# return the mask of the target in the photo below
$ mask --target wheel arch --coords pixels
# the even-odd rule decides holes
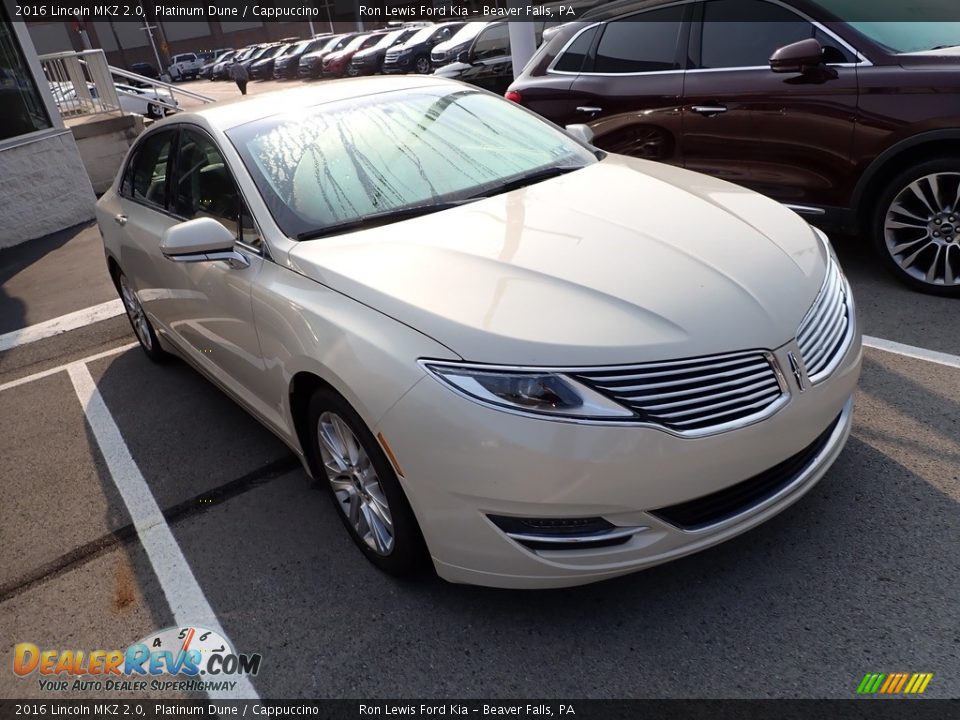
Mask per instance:
[[[342,393],[328,381],[311,370],[300,370],[291,377],[288,389],[288,404],[292,427],[296,436],[306,465],[311,475],[315,479],[323,477],[322,468],[318,467],[308,450],[309,445],[308,410],[311,396],[319,389],[328,389],[343,397]]]
[[[886,150],[874,159],[863,174],[855,187],[851,205],[855,212],[859,227],[867,232],[871,231],[871,219],[872,207],[866,199],[874,197],[883,190],[892,179],[911,166],[949,154],[960,154],[960,127],[923,132],[900,141]]]

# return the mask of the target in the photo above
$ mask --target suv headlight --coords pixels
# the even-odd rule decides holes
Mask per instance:
[[[563,374],[551,371],[498,369],[494,367],[462,365],[423,360],[422,365],[436,377],[460,393],[484,405],[532,414],[558,416],[570,418],[622,418],[635,416],[632,411]]]

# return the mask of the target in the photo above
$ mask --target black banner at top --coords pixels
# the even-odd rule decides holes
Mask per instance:
[[[724,16],[738,22],[762,20],[757,10],[761,2],[774,2],[792,7],[803,13],[822,17],[826,14],[847,22],[960,22],[960,0],[609,0],[338,0],[126,0],[101,2],[88,0],[1,0],[6,7],[10,18],[15,21],[136,22],[161,20],[165,22],[213,21],[232,22],[317,22],[348,18],[378,26],[390,22],[431,22],[504,20],[519,22],[537,21],[554,23],[611,16],[626,20],[647,21],[642,12],[660,5],[702,1],[730,3]]]

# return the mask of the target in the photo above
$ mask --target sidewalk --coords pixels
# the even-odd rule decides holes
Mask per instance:
[[[70,228],[0,251],[0,335],[116,299],[117,295],[107,271],[99,231],[95,223],[88,223]]]

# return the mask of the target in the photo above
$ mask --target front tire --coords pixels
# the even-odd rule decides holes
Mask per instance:
[[[161,346],[155,330],[145,313],[140,302],[124,274],[120,271],[117,276],[117,288],[129,321],[142,348],[151,361],[159,363],[167,361],[171,356]]]
[[[419,55],[414,61],[414,69],[417,74],[429,74],[431,69],[431,65],[429,57],[424,55]]]
[[[408,575],[420,569],[426,556],[426,550],[419,527],[394,471],[379,444],[360,417],[341,396],[330,389],[320,389],[315,392],[308,405],[309,431],[308,450],[313,467],[320,468],[325,476],[318,479],[325,483],[340,518],[351,537],[369,561],[382,570],[394,576]]]
[[[886,268],[902,282],[920,291],[937,295],[960,297],[960,156],[952,156],[921,163],[901,173],[891,181],[881,194],[871,224],[874,247]]]

